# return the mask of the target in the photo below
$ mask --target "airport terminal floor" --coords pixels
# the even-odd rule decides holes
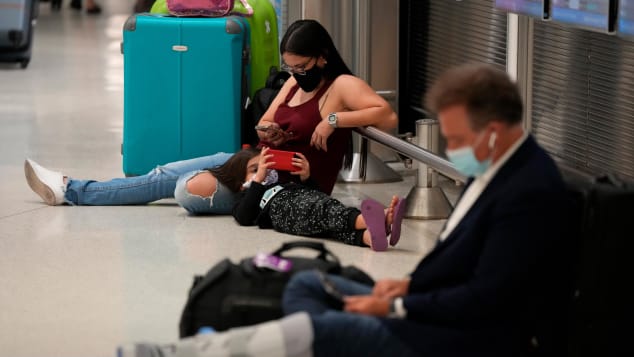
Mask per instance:
[[[100,0],[103,10],[99,16],[71,10],[65,1],[60,12],[51,13],[49,2],[42,3],[35,33],[32,61],[25,70],[11,64],[0,64],[0,173],[3,179],[0,189],[4,202],[0,208],[0,357],[63,356],[114,356],[117,344],[140,341],[171,342],[178,338],[178,322],[193,275],[203,273],[222,258],[228,257],[235,261],[262,251],[272,251],[284,242],[301,238],[252,227],[239,227],[231,216],[201,217],[190,216],[172,200],[163,200],[144,206],[98,207],[47,206],[28,186],[24,178],[23,163],[27,156],[47,167],[77,178],[105,179],[122,176],[121,146],[123,122],[123,60],[120,50],[123,23],[132,11],[133,2]],[[345,265],[354,264],[368,272],[375,278],[402,277],[413,269],[420,258],[430,250],[445,220],[405,219],[400,244],[384,253],[331,241],[326,245],[339,256]],[[392,194],[406,196],[414,182],[414,171],[399,169],[398,162],[394,168],[404,176],[401,182],[364,184],[338,183],[333,194],[347,204],[357,205],[368,196],[387,204]]]

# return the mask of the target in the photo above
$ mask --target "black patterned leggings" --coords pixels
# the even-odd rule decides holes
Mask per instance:
[[[353,224],[360,213],[359,209],[346,206],[339,201],[320,191],[303,187],[294,187],[282,191],[275,195],[270,203],[269,213],[274,229],[280,232],[297,235],[316,237],[327,237],[334,238],[347,244],[363,246],[362,238],[363,230],[356,230]]]

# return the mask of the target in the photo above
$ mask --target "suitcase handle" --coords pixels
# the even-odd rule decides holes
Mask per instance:
[[[320,253],[316,258],[327,261],[329,256],[332,261],[339,264],[339,260],[336,255],[326,248],[324,244],[320,242],[298,241],[293,241],[291,242],[286,242],[278,249],[270,254],[277,256],[282,256],[282,253],[286,252],[293,249],[300,248],[304,248],[318,251]]]

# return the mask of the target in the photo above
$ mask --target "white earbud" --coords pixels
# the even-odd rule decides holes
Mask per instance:
[[[488,148],[492,150],[494,147],[497,136],[495,132],[493,132],[490,136],[488,143]]]

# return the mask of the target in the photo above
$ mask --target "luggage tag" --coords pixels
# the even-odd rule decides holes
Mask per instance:
[[[265,253],[259,253],[253,257],[253,263],[256,267],[261,268],[267,268],[275,271],[284,272],[289,272],[292,267],[292,263],[290,260],[282,258],[281,257]]]

